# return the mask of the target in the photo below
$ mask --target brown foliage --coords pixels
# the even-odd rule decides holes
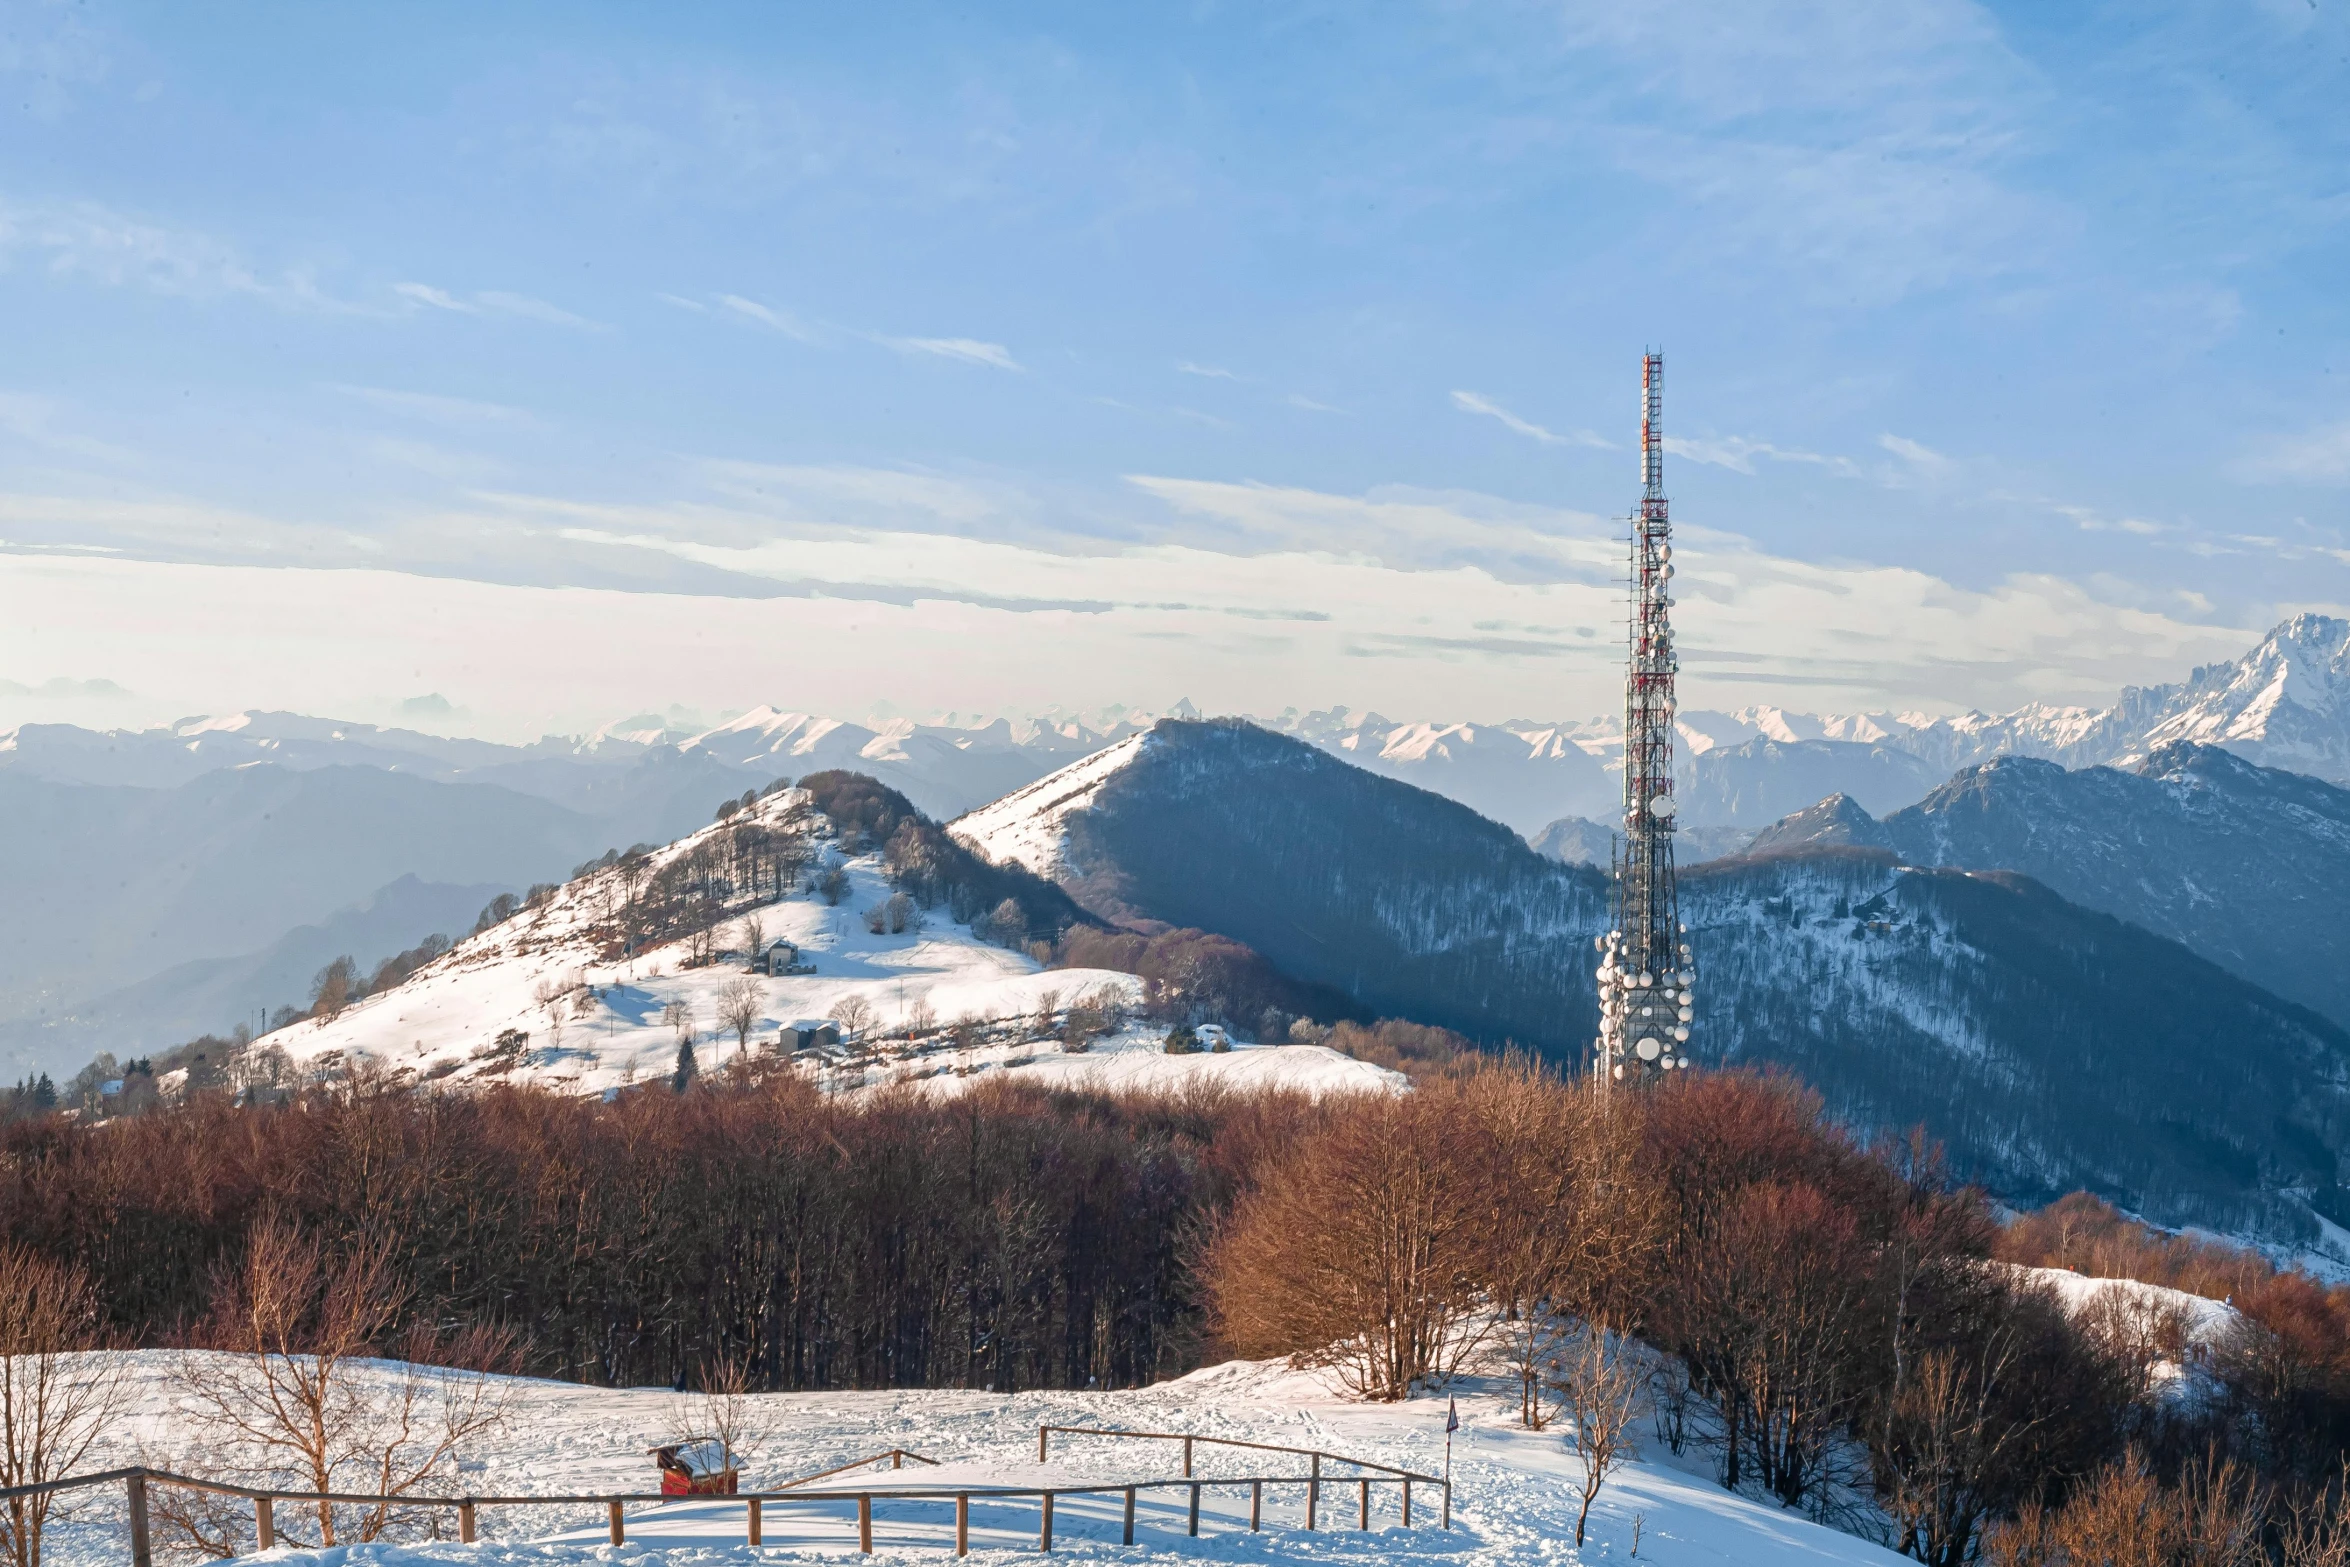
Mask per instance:
[[[1985,1537],[1982,1559],[1994,1567],[2261,1567],[2269,1560],[2261,1542],[2269,1504],[2266,1490],[2230,1459],[2191,1464],[2180,1485],[2164,1489],[2143,1461],[2134,1456],[2102,1468],[2059,1509],[2027,1505],[2015,1520],[1992,1528]]]
[[[2225,1391],[2229,1432],[2243,1453],[2272,1473],[2306,1487],[2321,1487],[2332,1478],[2350,1441],[2350,1287],[2325,1285],[2299,1271],[2281,1270],[2255,1251],[2214,1240],[2164,1234],[2132,1220],[2088,1193],[2075,1193],[2008,1225],[1998,1238],[1998,1255],[2021,1265],[2068,1268],[2095,1277],[2133,1279],[2231,1303],[2244,1321],[2216,1347],[2211,1367]],[[2090,1322],[2089,1329],[2136,1364],[2181,1359],[2184,1333],[2176,1314],[2116,1306]]]
[[[693,1365],[742,1358],[760,1388],[1133,1385],[1195,1366],[1201,1339],[1189,1238],[1322,1112],[1298,1099],[1198,1096],[1112,1100],[1007,1081],[979,1084],[954,1104],[887,1095],[834,1100],[753,1058],[753,1070],[683,1096],[640,1090],[606,1103],[517,1086],[460,1095],[301,1090],[281,1105],[238,1109],[215,1097],[93,1127],[54,1117],[0,1126],[0,1236],[87,1272],[109,1330],[145,1343],[176,1342],[214,1317],[222,1271],[244,1266],[253,1233],[278,1217],[340,1259],[383,1236],[402,1309],[381,1335],[397,1341],[416,1320],[507,1327],[525,1341],[530,1371],[591,1381],[667,1385]]]
[[[1414,1094],[1357,1096],[1336,1110],[1329,1124],[1310,1135],[1240,1203],[1210,1250],[1206,1271],[1216,1330],[1241,1355],[1290,1355],[1302,1364],[1331,1364],[1347,1387],[1368,1398],[1400,1399],[1424,1376],[1454,1369],[1476,1343],[1472,1317],[1481,1295],[1480,1181],[1473,1116],[1459,1094],[1425,1090]]]
[[[462,1447],[502,1422],[502,1384],[487,1376],[428,1372],[423,1364],[439,1359],[428,1324],[417,1322],[395,1343],[390,1332],[406,1313],[414,1290],[385,1239],[358,1240],[336,1256],[293,1224],[272,1217],[250,1231],[241,1263],[221,1269],[214,1293],[214,1313],[200,1340],[210,1347],[183,1354],[179,1373],[208,1453],[240,1478],[316,1491],[358,1492],[390,1498],[411,1494],[442,1473]],[[318,1545],[380,1538],[400,1517],[389,1500],[364,1508],[339,1508],[321,1499],[314,1508]],[[506,1358],[476,1331],[456,1358]],[[192,1509],[188,1518],[165,1512],[195,1543],[206,1544],[202,1521]],[[388,1352],[399,1360],[380,1372],[362,1363]]]
[[[95,1347],[97,1313],[88,1282],[78,1269],[16,1245],[0,1244],[0,1488],[34,1485],[79,1471],[118,1407],[122,1388],[117,1369],[79,1364],[75,1352]],[[0,1558],[15,1567],[39,1567],[45,1530],[57,1497],[46,1493],[10,1498],[0,1509]]]

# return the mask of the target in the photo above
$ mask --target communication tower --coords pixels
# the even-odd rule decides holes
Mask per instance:
[[[1643,495],[1630,521],[1629,655],[1624,733],[1624,832],[1613,870],[1612,929],[1598,940],[1600,1023],[1594,1067],[1601,1084],[1642,1081],[1685,1066],[1692,1010],[1693,953],[1677,911],[1674,851],[1673,747],[1677,661],[1669,618],[1672,559],[1669,514],[1662,473],[1662,355],[1649,352],[1643,360],[1641,430]]]

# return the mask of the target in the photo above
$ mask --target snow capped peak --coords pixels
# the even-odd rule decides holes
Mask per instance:
[[[1018,864],[1038,875],[1053,880],[1069,869],[1066,858],[1068,817],[1089,808],[1103,787],[1141,756],[1153,737],[1147,733],[1131,736],[957,819],[948,829],[954,837],[998,865]]]
[[[2337,780],[2350,778],[2350,621],[2303,613],[2277,627],[2241,660],[2198,668],[2183,686],[2139,694],[2162,702],[2157,721],[2144,731],[2137,748],[2143,752],[2180,739],[2230,747],[2260,763]]]

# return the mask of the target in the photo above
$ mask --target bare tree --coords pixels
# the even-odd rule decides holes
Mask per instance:
[[[345,954],[332,961],[314,977],[311,1016],[322,1020],[334,1018],[354,1000],[359,981],[356,960]]]
[[[937,1019],[935,1010],[926,993],[916,995],[904,1010],[902,1029],[905,1036],[910,1040],[928,1034],[935,1029]]]
[[[1047,988],[1038,995],[1035,1027],[1039,1036],[1048,1038],[1054,1033],[1061,995],[1059,989]]]
[[[748,1035],[758,1023],[763,1012],[764,990],[757,978],[745,975],[728,981],[721,989],[718,1001],[718,1014],[723,1026],[731,1028],[738,1034],[738,1050],[747,1056]]]
[[[2283,1567],[2350,1567],[2350,1461],[2346,1461],[2334,1482],[2315,1494],[2299,1498],[2289,1506],[2282,1532]]]
[[[1358,1095],[1238,1202],[1211,1248],[1206,1272],[1215,1326],[1227,1343],[1242,1355],[1288,1354],[1297,1365],[1331,1365],[1350,1392],[1389,1402],[1407,1397],[1416,1381],[1455,1374],[1481,1340],[1483,1292],[1477,1278],[1481,1210],[1459,1152],[1474,1136],[1457,1094],[1426,1083],[1408,1095]]]
[[[1576,1448],[1584,1467],[1576,1529],[1576,1546],[1584,1545],[1588,1515],[1610,1472],[1637,1449],[1631,1429],[1642,1411],[1648,1378],[1631,1344],[1596,1321],[1580,1324],[1553,1358],[1549,1379],[1574,1427]]]
[[[663,1009],[663,1020],[680,1043],[690,1045],[693,1035],[693,1028],[690,1011],[682,1000],[672,999]]]
[[[181,1357],[180,1379],[206,1444],[263,1482],[397,1498],[411,1493],[449,1468],[461,1447],[503,1421],[503,1384],[485,1373],[437,1369],[408,1360],[390,1369],[368,1366],[410,1299],[387,1242],[362,1243],[337,1260],[292,1225],[272,1218],[251,1231],[242,1265],[222,1276],[212,1337],[225,1353],[191,1351]],[[378,1539],[396,1521],[393,1501],[342,1510],[322,1499],[314,1505],[318,1538],[317,1545]],[[458,1357],[478,1365],[504,1356],[486,1342]],[[435,1347],[421,1341],[404,1346],[411,1358]]]
[[[833,1020],[839,1024],[844,1040],[857,1040],[870,1028],[873,1020],[873,1007],[869,1000],[860,995],[850,995],[835,1005],[832,1011]]]
[[[75,1353],[94,1346],[95,1300],[80,1271],[16,1245],[0,1245],[0,1487],[35,1485],[73,1473],[84,1461],[121,1405],[122,1384],[119,1369],[100,1357]],[[15,1567],[40,1567],[44,1531],[55,1503],[54,1492],[10,1498],[0,1516],[0,1558]]]
[[[755,1462],[771,1431],[751,1391],[752,1379],[746,1359],[731,1355],[705,1367],[700,1393],[676,1398],[666,1413],[670,1439],[679,1443],[712,1438],[720,1444],[724,1467],[742,1470]]]
[[[738,939],[741,951],[746,959],[756,962],[766,946],[765,923],[757,913],[751,913],[742,919],[738,928]]]

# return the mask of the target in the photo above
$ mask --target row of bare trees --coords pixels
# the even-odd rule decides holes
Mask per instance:
[[[1222,1222],[1204,1263],[1215,1328],[1235,1350],[1327,1365],[1362,1395],[1392,1399],[1481,1355],[1500,1355],[1515,1373],[1524,1423],[1538,1428],[1563,1411],[1585,1460],[1585,1512],[1645,1404],[1662,1441],[1710,1448],[1723,1482],[1833,1521],[1888,1520],[1889,1545],[1943,1567],[1974,1561],[1994,1523],[2058,1502],[2075,1482],[2124,1457],[2167,1482],[2187,1483],[2189,1453],[2284,1481],[2261,1457],[2275,1439],[2263,1409],[2223,1429],[2155,1398],[2146,1324],[2070,1317],[2050,1290],[1992,1257],[1999,1230],[1980,1193],[1954,1189],[1921,1145],[1864,1146],[1827,1122],[1817,1098],[1793,1083],[1740,1073],[1690,1075],[1651,1095],[1603,1097],[1519,1062],[1422,1077],[1411,1095],[1349,1102],[1274,1165]]]
[[[294,1091],[284,1104],[240,1109],[214,1094],[98,1128],[54,1116],[0,1128],[0,1235],[89,1278],[104,1333],[130,1343],[174,1342],[219,1320],[233,1302],[220,1269],[281,1222],[336,1259],[369,1256],[390,1319],[362,1336],[397,1341],[417,1322],[470,1324],[512,1333],[532,1371],[626,1386],[668,1382],[740,1360],[757,1388],[1132,1385],[1196,1365],[1202,1342],[1187,1238],[1322,1108],[1293,1098],[1109,1100],[989,1082],[949,1104],[905,1094],[833,1099],[755,1056],[747,1069],[706,1076],[695,1094],[633,1093],[608,1104],[524,1088],[428,1096],[355,1085]]]

